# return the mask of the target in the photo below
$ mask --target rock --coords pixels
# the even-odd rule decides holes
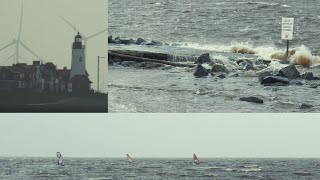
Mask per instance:
[[[192,74],[198,78],[207,76],[208,74],[208,73],[204,67],[200,65],[197,65],[194,73]]]
[[[312,84],[308,87],[313,88],[317,88],[318,86],[318,84]]]
[[[239,77],[239,74],[237,73],[233,73],[235,74],[232,74],[228,77]]]
[[[209,53],[204,53],[206,54],[203,54],[197,58],[197,60],[195,61],[195,65],[196,64],[211,63],[212,61],[210,57]]]
[[[144,39],[140,38],[138,38],[135,43],[135,44],[140,45],[145,42],[146,42]]]
[[[320,80],[320,78],[318,77],[314,77],[313,80]]]
[[[239,65],[243,67],[241,68],[248,71],[249,70],[253,70],[254,68],[252,62],[248,61],[243,61],[245,62],[241,62]]]
[[[135,64],[135,61],[124,61],[120,64],[125,67],[129,67]]]
[[[239,98],[240,101],[244,101],[256,103],[262,104],[263,102],[263,100],[257,97],[251,96],[247,97],[243,97]]]
[[[108,43],[115,43],[112,38],[112,36],[109,36],[108,39]]]
[[[314,80],[314,77],[312,72],[305,72],[305,73],[301,75],[301,78],[308,80]]]
[[[145,43],[145,45],[152,45],[161,46],[164,44],[162,42],[153,40],[150,42]]]
[[[314,106],[310,104],[302,103],[300,107],[300,109],[304,109],[311,108]]]
[[[289,84],[292,85],[303,85],[303,83],[299,80],[290,80]]]
[[[298,70],[296,69],[295,65],[290,65],[286,67],[281,69],[279,72],[279,75],[283,77],[285,77],[291,79],[297,78],[300,77],[300,74]]]
[[[289,64],[289,61],[287,60],[282,60],[278,61],[280,64]]]
[[[214,64],[211,69],[211,73],[222,72],[228,73],[228,71],[224,65],[220,64]]]
[[[262,81],[265,77],[269,76],[273,76],[273,72],[271,71],[263,71],[265,72],[261,72],[259,75],[259,81]]]
[[[214,76],[218,77],[222,79],[222,78],[226,78],[226,74],[224,73],[213,74],[211,73],[212,76]]]
[[[117,44],[124,44],[128,45],[131,44],[135,44],[136,42],[132,39],[124,39],[116,38],[115,41]]]
[[[267,76],[265,77],[261,80],[261,84],[264,85],[285,85],[289,84],[290,80],[287,78],[276,76]]]

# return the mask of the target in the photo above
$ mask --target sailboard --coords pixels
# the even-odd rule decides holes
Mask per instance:
[[[197,154],[193,154],[193,163],[196,164],[200,164],[200,162],[197,156],[195,155]]]
[[[132,163],[133,162],[132,159],[129,154],[125,154],[127,155],[127,159],[129,163]]]
[[[62,155],[60,152],[58,152],[56,153],[57,159],[57,164],[60,165],[64,166],[64,163]]]

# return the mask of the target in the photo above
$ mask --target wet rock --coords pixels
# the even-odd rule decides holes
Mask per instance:
[[[215,76],[222,79],[222,78],[226,78],[226,74],[224,73],[216,73],[218,74],[211,73],[212,76]]]
[[[127,45],[131,44],[135,44],[135,41],[132,39],[124,39],[116,38],[115,41],[115,43],[119,44],[123,44]]]
[[[268,76],[264,77],[261,81],[261,84],[266,86],[271,85],[277,85],[282,86],[280,85],[285,85],[289,84],[290,80],[287,78],[276,76]]]
[[[145,42],[146,42],[144,39],[140,38],[138,38],[135,43],[135,44],[140,45]]]
[[[115,42],[112,38],[112,36],[109,36],[108,39],[108,43],[115,43]]]
[[[301,75],[301,78],[308,80],[314,80],[314,77],[312,72],[305,72],[305,73]]]
[[[208,74],[207,70],[202,66],[201,65],[197,65],[195,70],[193,74],[194,76],[198,78],[207,76]]]
[[[318,84],[312,84],[308,87],[313,88],[317,88],[318,86]]]
[[[129,67],[135,64],[135,61],[124,61],[120,64],[125,67]]]
[[[314,105],[303,103],[302,103],[300,107],[300,109],[306,109],[314,107],[312,106]]]
[[[259,81],[262,81],[265,77],[269,76],[273,76],[273,72],[271,71],[263,71],[265,72],[261,72],[259,75]]]
[[[283,77],[285,77],[291,79],[297,78],[300,77],[300,74],[298,70],[296,69],[295,65],[290,65],[286,67],[281,69],[279,72],[279,75]]]
[[[314,77],[313,80],[320,80],[320,78],[318,77]]]
[[[228,73],[228,71],[224,65],[220,64],[214,64],[211,69],[211,73],[222,72]]]
[[[262,104],[263,102],[263,100],[257,97],[251,96],[247,97],[243,97],[239,98],[240,101],[244,101],[256,103]]]
[[[282,64],[289,64],[289,61],[287,60],[280,60],[279,63]]]
[[[243,61],[245,62],[241,62],[239,65],[243,68],[242,69],[249,71],[247,70],[253,70],[254,68],[252,62],[248,61]]]
[[[211,63],[212,61],[210,57],[209,53],[204,53],[206,54],[203,54],[197,58],[197,60],[195,61],[195,65],[196,64]]]
[[[239,77],[239,74],[237,73],[233,73],[235,74],[231,74],[230,77]]]
[[[151,42],[143,43],[146,45],[150,45],[161,46],[164,44],[162,42],[153,40]]]
[[[302,81],[298,80],[290,80],[289,84],[292,85],[303,85]]]

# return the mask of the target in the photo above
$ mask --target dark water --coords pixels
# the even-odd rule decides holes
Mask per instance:
[[[320,46],[319,42],[320,30],[320,15],[317,13],[319,9],[317,0],[299,1],[301,0],[275,0],[271,1],[255,0],[246,1],[226,0],[199,0],[195,1],[191,0],[123,0],[119,1],[115,0],[109,0],[108,26],[110,35],[123,37],[134,38],[142,37],[142,38],[158,40],[164,42],[181,42],[202,48],[208,47],[219,49],[223,46],[227,46],[238,43],[249,44],[255,47],[270,47],[285,48],[285,42],[281,40],[281,17],[291,17],[295,18],[294,25],[294,40],[290,43],[294,46],[304,45],[309,48],[313,54],[320,54]]]
[[[62,180],[77,179],[101,180],[106,179],[193,179],[260,179],[262,180],[273,179],[277,180],[282,179],[320,179],[320,159],[202,159],[200,165],[194,165],[190,159],[135,159],[132,165],[124,160],[116,159],[99,158],[94,159],[76,158],[65,158],[65,166],[55,165],[55,158],[0,158],[0,179],[16,180],[19,179],[60,179]]]
[[[309,68],[297,67],[301,73],[309,71],[313,72],[315,76],[320,76],[320,45],[319,41],[320,33],[320,17],[317,13],[319,8],[316,0],[303,1],[281,0],[268,1],[254,0],[250,1],[220,0],[147,0],[141,1],[124,0],[120,1],[109,0],[109,35],[131,38],[135,39],[141,37],[149,41],[153,39],[170,44],[161,46],[129,45],[123,45],[109,44],[109,49],[149,51],[167,53],[173,55],[172,61],[179,61],[178,56],[185,57],[197,57],[204,53],[210,52],[211,58],[222,62],[232,74],[238,73],[240,78],[228,77],[224,79],[217,79],[210,76],[206,78],[194,78],[191,70],[180,68],[144,70],[119,66],[110,66],[108,74],[109,112],[320,112],[320,88],[309,88],[314,84],[320,84],[320,81],[304,81],[302,86],[292,85],[284,87],[263,87],[258,80],[258,75],[265,71],[276,72],[287,65],[281,64],[277,61],[273,61],[269,67],[245,72],[235,61],[241,59],[250,59],[254,61],[258,59],[271,60],[271,54],[282,52],[286,49],[286,42],[281,39],[281,17],[294,17],[294,40],[290,42],[290,48],[298,48],[296,54],[290,58],[290,62],[296,62],[297,57],[301,56],[309,58],[313,65]],[[256,96],[265,100],[263,105],[239,101],[241,96]],[[235,54],[229,51],[233,47],[245,47],[253,50],[256,54],[252,55]],[[301,109],[302,103],[311,104],[313,108]],[[191,63],[192,60],[188,59],[184,63]],[[172,42],[178,44],[173,46]]]

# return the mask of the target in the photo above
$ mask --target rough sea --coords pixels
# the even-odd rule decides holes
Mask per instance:
[[[109,50],[135,50],[168,53],[177,57],[197,57],[205,53],[210,53],[211,58],[223,62],[228,69],[232,69],[232,73],[236,73],[240,77],[228,77],[224,79],[217,79],[210,76],[203,78],[195,78],[190,70],[183,68],[153,69],[149,70],[126,67],[119,65],[109,66],[108,74],[109,112],[320,112],[320,92],[318,86],[320,81],[302,81],[302,86],[292,85],[281,87],[264,87],[258,81],[258,74],[267,69],[275,72],[288,65],[273,61],[268,68],[258,71],[241,71],[235,61],[241,59],[248,59],[255,60],[259,59],[270,60],[272,54],[284,52],[286,48],[286,41],[281,40],[281,17],[294,17],[294,38],[290,43],[290,49],[294,48],[298,51],[289,61],[295,62],[298,56],[308,57],[312,62],[312,66],[308,68],[296,66],[301,73],[311,71],[316,76],[320,76],[320,45],[319,41],[320,33],[319,1],[315,0],[302,1],[296,0],[276,0],[270,1],[256,0],[246,1],[224,0],[120,0],[109,0],[108,19],[108,33],[114,37],[138,39],[142,38],[148,41],[154,40],[169,44],[164,46],[129,45],[109,44]],[[239,101],[239,98],[245,96],[255,96],[265,100],[263,105]],[[256,53],[252,55],[237,54],[229,52],[232,47],[244,47],[252,50]],[[312,108],[300,108],[302,104],[309,104]],[[172,61],[182,61],[177,58],[172,58]],[[192,63],[185,59],[184,63]]]
[[[65,158],[65,166],[55,165],[55,158],[0,158],[0,179],[9,180],[45,180],[49,179],[66,180],[105,180],[109,179],[116,180],[135,180],[179,179],[183,180],[200,179],[217,179],[221,180],[238,179],[282,180],[287,180],[300,179],[307,180],[320,179],[320,159],[227,159],[223,158],[215,159],[200,159],[200,165],[193,164],[191,159],[134,159],[132,164],[122,159],[94,158]]]

